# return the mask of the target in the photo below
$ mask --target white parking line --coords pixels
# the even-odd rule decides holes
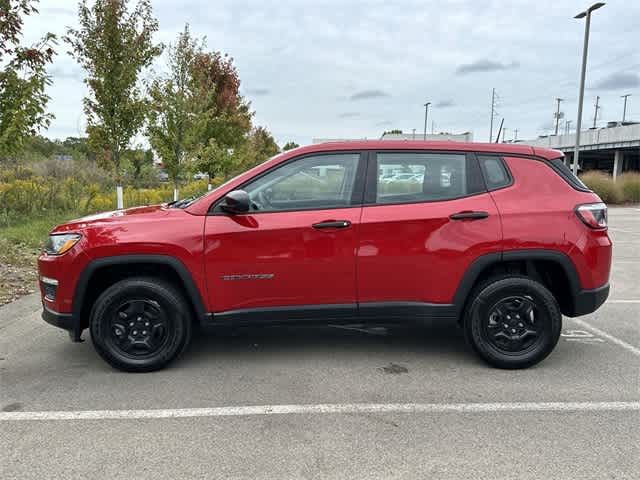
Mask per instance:
[[[640,304],[640,300],[607,300],[605,304],[607,303],[612,304]]]
[[[622,411],[640,411],[640,401],[630,401],[626,402],[535,402],[513,403],[458,403],[448,404],[426,403],[384,404],[326,404],[304,405],[277,405],[171,409],[131,410],[60,411],[0,412],[0,421],[47,421],[64,420],[68,421],[85,420],[122,419],[122,420],[208,417],[253,416],[293,414],[334,414],[357,413],[482,413],[491,412],[541,412]]]
[[[632,353],[637,356],[640,356],[640,349],[616,337],[593,326],[583,320],[575,318],[573,318],[570,320],[579,325],[583,328],[590,331],[595,334],[606,339]]]

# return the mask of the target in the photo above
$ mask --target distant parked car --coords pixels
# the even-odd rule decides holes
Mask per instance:
[[[418,174],[410,173],[404,173],[400,174],[397,174],[392,177],[391,181],[396,182],[417,182],[419,177],[419,175]]]

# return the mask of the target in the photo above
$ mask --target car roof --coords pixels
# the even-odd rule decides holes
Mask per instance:
[[[544,148],[534,147],[524,144],[441,141],[405,140],[355,140],[353,141],[342,141],[318,143],[301,147],[295,149],[296,154],[328,151],[363,150],[400,150],[471,151],[486,153],[533,155],[547,159],[555,159],[564,155],[561,151]]]

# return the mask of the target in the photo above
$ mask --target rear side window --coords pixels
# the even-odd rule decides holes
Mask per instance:
[[[511,178],[509,173],[504,164],[503,160],[497,156],[485,156],[479,155],[478,159],[485,181],[488,190],[495,190],[507,186],[511,184]]]
[[[554,171],[559,174],[562,178],[574,188],[578,190],[585,191],[591,191],[578,177],[577,178],[569,168],[564,162],[564,158],[558,158],[550,161],[549,163]]]
[[[399,203],[406,203],[447,200],[461,197],[478,192],[477,182],[472,181],[472,177],[477,177],[472,164],[465,154],[451,153],[395,152],[379,152],[377,156],[377,185],[375,202],[380,204]]]

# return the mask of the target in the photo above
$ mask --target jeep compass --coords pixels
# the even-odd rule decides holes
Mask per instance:
[[[438,319],[462,328],[471,347],[489,364],[501,368],[524,368],[538,363],[553,351],[561,331],[562,315],[573,317],[594,312],[608,297],[612,247],[607,231],[607,206],[566,168],[562,152],[523,145],[408,141],[361,141],[312,145],[287,151],[244,173],[197,199],[97,214],[63,224],[52,230],[38,262],[44,321],[68,330],[73,341],[80,341],[83,330],[88,329],[97,353],[118,370],[142,372],[160,369],[175,359],[187,348],[195,326],[297,324],[394,324]]]

